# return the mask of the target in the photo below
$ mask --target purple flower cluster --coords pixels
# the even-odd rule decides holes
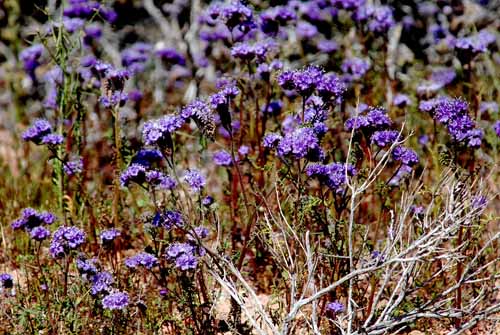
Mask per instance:
[[[392,122],[387,113],[385,109],[380,107],[369,107],[363,115],[359,115],[356,117],[349,118],[345,123],[345,128],[347,131],[358,130],[372,130],[383,129],[391,126]]]
[[[39,212],[32,208],[25,208],[22,212],[21,217],[12,222],[11,227],[15,230],[22,229],[30,233],[31,238],[38,241],[42,241],[50,237],[50,231],[42,226],[53,224],[56,220],[56,216],[49,212]]]
[[[492,44],[496,41],[496,36],[492,33],[486,30],[482,30],[478,33],[467,37],[464,37],[450,40],[450,46],[454,48],[457,53],[457,57],[464,63],[470,62],[475,56],[488,50],[488,46]]]
[[[23,140],[32,142],[36,144],[45,144],[51,146],[55,146],[63,143],[64,139],[61,135],[52,133],[52,126],[47,120],[39,119],[34,122],[32,126],[27,129],[22,135]]]
[[[319,140],[313,128],[305,127],[297,128],[293,131],[285,135],[279,142],[277,148],[277,152],[280,157],[290,156],[296,159],[304,158],[306,157],[310,160],[314,161],[317,160],[321,160],[324,154],[320,146]]]
[[[359,7],[357,11],[353,15],[354,19],[359,22],[365,23],[368,30],[374,33],[381,34],[385,34],[389,29],[395,25],[393,14],[391,7],[387,6],[382,6],[364,5]]]
[[[380,147],[384,147],[389,146],[393,143],[398,140],[399,134],[397,131],[377,131],[372,134],[372,135],[370,139],[371,143],[373,143]]]
[[[338,98],[342,96],[346,89],[345,85],[340,80],[335,74],[324,74],[323,70],[316,66],[309,66],[301,70],[285,71],[278,76],[278,83],[283,89],[295,91],[303,97],[310,97],[316,89],[322,98],[328,99],[333,98]]]
[[[63,169],[67,176],[71,176],[79,174],[83,171],[83,159],[81,158],[77,158],[79,159],[72,160],[64,163],[63,165]]]
[[[54,233],[50,246],[49,251],[53,258],[61,258],[68,254],[72,250],[76,249],[85,242],[86,235],[82,230],[76,227],[70,226],[60,226]]]
[[[117,13],[112,9],[104,6],[97,1],[87,0],[70,0],[68,6],[64,8],[63,14],[65,17],[74,18],[90,19],[93,16],[97,14],[108,22],[113,23],[117,18]]]
[[[9,289],[13,287],[13,279],[11,275],[7,273],[4,273],[0,274],[0,283],[2,288],[5,289]]]
[[[184,65],[186,64],[186,60],[184,56],[175,49],[173,48],[160,48],[155,51],[156,56],[157,56],[164,62],[168,65]]]
[[[286,26],[289,22],[293,21],[297,19],[296,13],[286,6],[278,6],[276,7],[272,7],[262,12],[259,17],[260,21],[260,27],[262,31],[265,34],[273,36],[277,35],[281,27]]]
[[[98,273],[97,264],[97,260],[96,258],[86,259],[85,257],[81,256],[76,260],[77,269],[79,270],[80,274],[87,277],[89,276],[93,276]]]
[[[113,292],[106,296],[102,299],[102,304],[105,309],[114,310],[121,310],[127,307],[129,303],[129,296],[127,293],[123,292]]]
[[[29,76],[34,80],[36,79],[35,75],[35,71],[38,66],[40,66],[40,59],[42,55],[44,49],[43,45],[39,44],[35,44],[23,50],[19,55],[20,59],[23,63],[24,69]]]
[[[112,243],[115,239],[121,235],[121,233],[118,229],[114,228],[113,228],[102,231],[100,234],[100,237],[103,244],[106,245]]]
[[[204,249],[197,248],[196,246],[190,243],[174,243],[169,246],[166,252],[166,257],[171,260],[175,262],[175,266],[180,269],[184,271],[197,268],[198,260],[197,256],[202,256],[204,252]]]
[[[356,175],[356,170],[353,166],[349,164],[339,163],[331,163],[326,165],[317,163],[318,164],[311,164],[306,167],[306,173],[309,177],[316,178],[320,181],[321,184],[326,186],[335,191],[340,191],[346,182],[346,176],[351,177]]]
[[[469,115],[468,112],[468,103],[464,100],[460,98],[453,99],[446,97],[438,97],[434,99],[420,102],[419,108],[423,111],[430,112],[434,119],[438,122],[446,126],[453,140],[459,143],[463,143],[470,148],[476,148],[480,147],[484,134],[483,130],[479,128],[475,128],[475,123]]]
[[[342,70],[344,74],[343,79],[347,82],[351,82],[360,80],[364,76],[371,66],[369,61],[365,59],[353,57],[354,58],[349,58],[344,60],[341,66],[341,70]]]
[[[142,72],[145,70],[147,61],[149,60],[150,55],[150,51],[152,48],[152,46],[146,43],[141,42],[137,42],[122,51],[121,56],[121,60],[123,68],[124,67],[129,71],[134,74]]]
[[[223,166],[231,166],[232,164],[232,159],[231,154],[224,150],[218,150],[220,151],[216,151],[213,155],[213,160],[216,165]]]
[[[201,191],[206,185],[206,180],[204,176],[197,170],[193,169],[186,172],[184,176],[184,181],[190,186],[191,190],[197,193]]]
[[[152,221],[152,226],[157,227],[163,227],[167,229],[171,229],[173,227],[182,227],[184,224],[184,220],[182,215],[180,212],[172,210],[167,210],[163,212],[157,212]]]
[[[106,271],[101,271],[103,272],[96,273],[92,278],[92,284],[91,291],[90,291],[93,296],[95,296],[101,293],[105,294],[110,292],[112,288],[114,281],[112,274]]]
[[[124,263],[128,268],[134,269],[139,266],[142,266],[149,270],[150,270],[155,266],[158,264],[158,259],[153,255],[149,253],[143,252],[142,252],[126,259]]]
[[[326,309],[334,313],[341,313],[345,311],[345,307],[343,304],[338,301],[334,301],[327,304]]]
[[[134,163],[129,166],[120,176],[120,182],[122,186],[122,187],[126,187],[132,182],[136,183],[140,185],[146,181],[146,169],[143,165]]]
[[[408,166],[412,166],[418,164],[419,160],[417,153],[413,150],[409,148],[401,146],[397,146],[392,153],[392,156],[395,161],[399,161],[404,165]]]

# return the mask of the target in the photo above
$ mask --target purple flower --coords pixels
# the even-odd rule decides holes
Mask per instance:
[[[480,210],[482,210],[487,206],[488,202],[488,201],[486,197],[481,195],[478,195],[473,197],[472,202],[471,204],[473,209]]]
[[[0,281],[2,288],[8,289],[13,287],[13,279],[11,275],[7,273],[3,273],[1,274],[0,275]]]
[[[184,271],[191,269],[195,269],[196,268],[198,263],[198,260],[194,255],[190,254],[184,253],[179,256],[176,259],[175,264],[176,262],[176,267]]]
[[[129,303],[129,296],[127,293],[123,292],[115,292],[105,296],[102,300],[102,304],[105,309],[114,310],[121,310],[127,307]]]
[[[384,147],[390,145],[396,141],[398,140],[399,134],[397,131],[375,131],[371,137],[371,143],[373,143],[380,147]]]
[[[399,167],[395,176],[391,178],[388,182],[388,185],[393,186],[398,186],[401,180],[412,173],[412,171],[413,171],[411,166],[405,165],[404,164]]]
[[[82,275],[93,275],[97,274],[98,271],[96,266],[97,262],[97,259],[95,258],[90,259],[86,259],[82,256],[81,256],[76,260],[76,264],[79,271]]]
[[[223,21],[230,30],[231,30],[239,25],[240,30],[244,30],[248,27],[252,25],[252,20],[253,14],[251,9],[245,6],[239,2],[236,2],[223,6],[220,15]]]
[[[121,235],[121,232],[115,228],[110,228],[112,229],[105,230],[100,233],[100,237],[101,239],[103,244],[108,244],[112,242],[114,240]]]
[[[30,232],[30,234],[31,238],[37,241],[42,241],[48,238],[51,234],[49,230],[41,226],[40,226],[33,228]]]
[[[496,121],[493,126],[493,129],[498,137],[500,137],[500,121]]]
[[[152,164],[157,162],[161,162],[163,158],[163,156],[159,150],[155,149],[141,149],[141,150],[137,152],[135,156],[132,159],[132,163],[134,163],[142,165],[147,168],[151,167]]]
[[[142,184],[145,180],[146,176],[146,170],[144,166],[139,164],[132,164],[121,174],[120,179],[121,184],[123,187],[127,187],[131,182],[134,182],[138,184]]]
[[[342,97],[346,90],[346,85],[341,82],[339,77],[333,74],[323,75],[318,84],[317,89],[319,96],[326,100],[334,98],[335,99]]]
[[[144,124],[143,131],[143,140],[146,145],[156,145],[162,148],[170,148],[172,145],[171,133],[180,128],[181,128],[185,121],[180,117],[176,115],[167,115],[162,118],[155,120],[149,121]]]
[[[21,229],[28,231],[28,232],[37,227],[44,225],[50,225],[56,221],[55,215],[49,212],[39,212],[32,208],[25,208],[22,212],[21,217],[13,222],[11,225],[14,230]]]
[[[418,164],[419,160],[417,153],[413,150],[402,146],[397,146],[394,150],[392,154],[393,158],[395,161],[399,161],[404,165],[408,166],[412,166],[416,164]]]
[[[186,172],[184,176],[184,180],[190,187],[194,192],[199,192],[204,188],[206,184],[206,180],[204,176],[197,170],[191,170]]]
[[[127,94],[120,91],[116,91],[114,92],[113,92],[109,95],[103,95],[99,98],[99,102],[105,107],[108,108],[112,108],[116,106],[124,106],[128,99],[128,95]]]
[[[62,21],[64,27],[69,33],[73,33],[78,30],[82,28],[84,26],[85,22],[83,19],[77,18],[72,18],[64,17]]]
[[[159,49],[155,52],[157,56],[165,62],[170,65],[178,64],[179,65],[185,65],[186,61],[184,57],[176,50],[172,48],[162,48],[164,49]]]
[[[403,94],[396,94],[393,100],[393,104],[398,107],[402,108],[411,104],[411,100],[410,99],[407,95]]]
[[[107,293],[111,290],[111,286],[114,282],[114,278],[113,278],[112,274],[106,271],[104,271],[96,274],[92,277],[92,281],[91,294],[94,296],[99,294],[100,293]]]
[[[232,164],[232,159],[231,154],[230,154],[224,150],[218,150],[220,151],[216,151],[213,156],[213,160],[216,165],[223,166],[231,166]]]
[[[440,68],[433,71],[430,79],[434,82],[443,85],[441,86],[446,86],[454,81],[456,77],[456,73],[454,69],[452,68]]]
[[[158,264],[158,260],[154,255],[144,252],[140,252],[142,253],[139,253],[134,256],[130,257],[125,260],[125,265],[130,268],[135,268],[140,265],[141,266],[145,267],[146,269],[150,270],[155,266]]]
[[[373,32],[381,34],[386,33],[389,29],[395,25],[395,22],[393,16],[392,9],[388,6],[374,6],[372,8],[370,17],[368,21],[368,29]]]
[[[338,43],[333,40],[322,40],[317,43],[317,47],[319,51],[323,52],[328,54],[338,50]]]
[[[50,134],[52,130],[51,124],[47,120],[39,119],[34,122],[32,126],[25,131],[22,135],[23,140],[28,141],[34,142],[36,144],[40,144],[45,136]]]
[[[479,110],[481,114],[487,112],[494,113],[498,113],[499,109],[498,105],[496,102],[492,101],[482,101],[479,106]]]
[[[177,258],[179,256],[184,253],[191,254],[194,252],[194,246],[188,243],[173,243],[167,248],[166,253],[167,257],[173,259]]]
[[[317,86],[323,78],[323,71],[319,67],[313,66],[309,66],[302,70],[288,71],[281,73],[278,77],[278,83],[283,89],[288,90],[293,90],[300,94],[301,96],[306,97],[310,96],[313,93]]]
[[[360,115],[356,117],[350,118],[345,122],[345,129],[348,131],[362,129],[372,130],[377,129],[381,129],[391,126],[392,122],[388,115],[386,114],[386,110],[380,107],[369,107],[367,113],[364,115]]]
[[[102,31],[101,27],[97,24],[93,24],[86,27],[84,30],[85,36],[84,34],[83,40],[84,44],[89,46],[92,45],[93,41],[96,40],[100,39],[102,35]]]
[[[159,227],[161,226],[167,229],[171,229],[174,226],[178,227],[182,227],[184,224],[184,220],[181,213],[177,211],[172,210],[168,210],[162,213],[158,212],[153,219],[152,224],[155,227]]]
[[[368,60],[363,59],[354,57],[347,59],[342,63],[341,68],[345,75],[347,75],[346,79],[349,81],[353,81],[360,80],[366,73],[370,68],[370,64]]]
[[[357,172],[353,166],[349,164],[339,163],[331,163],[326,165],[322,164],[311,164],[306,167],[306,174],[310,177],[318,178],[321,184],[327,186],[333,190],[338,191],[345,185],[346,181],[346,172],[348,176],[354,176]]]
[[[34,72],[36,68],[40,65],[40,59],[42,55],[44,49],[43,45],[39,44],[35,44],[23,50],[19,55],[20,58],[23,63],[24,68],[27,73],[31,76],[34,81],[35,78]]]
[[[51,133],[43,137],[41,143],[44,144],[51,146],[56,146],[61,144],[64,142],[64,138],[62,135],[56,134]]]
[[[311,39],[317,35],[318,33],[318,29],[313,25],[308,22],[304,21],[300,21],[297,25],[296,29],[296,33],[300,39]]]
[[[292,155],[296,158],[303,158],[307,156],[320,150],[318,138],[313,129],[308,127],[301,127],[303,128],[298,128],[292,132],[285,135],[281,140],[278,145],[277,150],[279,156],[284,157],[288,155]]]
[[[207,196],[203,198],[201,202],[203,206],[209,207],[210,205],[214,203],[214,201],[213,197],[209,196]]]
[[[66,255],[69,251],[77,248],[85,242],[85,234],[80,228],[74,227],[60,226],[54,233],[50,246],[49,250],[53,258],[60,258]]]
[[[247,156],[249,154],[250,150],[250,148],[249,147],[245,145],[241,145],[238,150],[239,155],[242,156]]]
[[[83,161],[82,157],[77,159],[66,162],[63,166],[63,169],[66,174],[66,175],[71,176],[78,174],[80,174],[83,170]]]
[[[200,226],[194,228],[194,233],[198,239],[204,239],[208,236],[209,232],[209,231],[206,227]],[[196,241],[195,237],[190,235],[187,238],[193,241]]]
[[[338,301],[334,301],[327,304],[326,309],[334,313],[341,313],[345,311],[345,307],[343,304]]]
[[[265,135],[263,139],[263,146],[267,148],[276,148],[281,140],[282,140],[282,136],[276,133],[269,133]]]

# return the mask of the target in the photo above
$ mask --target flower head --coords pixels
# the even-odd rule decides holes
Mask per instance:
[[[190,187],[194,192],[199,192],[204,188],[206,184],[206,180],[204,176],[197,170],[193,169],[194,170],[187,171],[185,175],[184,176],[184,180]]]
[[[125,260],[125,265],[130,268],[135,268],[140,265],[144,267],[149,270],[156,266],[158,262],[158,260],[154,255],[144,252],[140,252],[142,253],[139,253],[134,256],[130,257]]]
[[[127,307],[129,303],[129,296],[127,293],[123,292],[115,292],[109,294],[102,299],[102,304],[105,309],[114,310],[121,310]]]
[[[76,227],[68,226],[60,226],[54,233],[50,246],[49,251],[53,258],[59,258],[63,257],[71,251],[77,248],[85,242],[86,235],[82,230]]]

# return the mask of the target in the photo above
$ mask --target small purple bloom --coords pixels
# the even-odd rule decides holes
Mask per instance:
[[[231,166],[232,164],[232,159],[231,154],[230,154],[224,150],[218,150],[220,151],[216,151],[213,156],[213,160],[216,165],[223,166]]]
[[[22,135],[23,140],[28,141],[34,142],[36,144],[40,144],[45,136],[50,134],[52,130],[51,124],[47,120],[39,119],[34,122],[32,126],[25,131]]]
[[[496,121],[493,126],[493,129],[498,137],[500,137],[500,121]]]
[[[103,231],[100,233],[100,237],[102,241],[103,244],[108,244],[115,240],[115,239],[121,235],[121,232],[115,228],[111,228]]]
[[[206,184],[206,180],[204,176],[197,170],[190,170],[184,175],[184,179],[187,184],[189,185],[192,190],[196,192],[200,192],[205,186]]]
[[[2,288],[8,289],[13,287],[13,279],[11,275],[7,273],[3,273],[1,274],[0,275],[0,281]]]
[[[140,252],[142,253],[139,253],[134,256],[130,257],[125,260],[125,265],[130,268],[135,268],[140,265],[141,266],[145,267],[146,269],[150,270],[155,266],[158,264],[158,260],[154,255],[144,252]]]
[[[71,176],[78,174],[80,174],[83,170],[83,161],[82,157],[77,159],[66,162],[63,166],[63,169],[66,174],[66,175]]]
[[[33,228],[30,232],[30,234],[31,238],[37,241],[42,241],[48,238],[51,234],[49,230],[44,227],[40,226]]]
[[[280,141],[282,140],[282,136],[278,134],[274,133],[269,133],[267,134],[266,134],[263,140],[263,146],[267,148],[276,148]]]
[[[94,296],[99,294],[100,293],[107,293],[111,290],[111,286],[114,282],[114,278],[113,278],[112,274],[106,271],[104,271],[94,275],[92,278],[92,282],[91,293]]]
[[[115,292],[105,296],[102,300],[102,304],[105,309],[114,310],[121,310],[127,307],[129,303],[129,296],[127,293],[123,292]]]
[[[85,242],[86,235],[80,228],[74,227],[60,226],[54,233],[50,246],[49,251],[53,258],[60,258],[64,256],[69,253],[69,251],[73,250],[77,248]]]
[[[397,131],[375,131],[371,137],[371,143],[373,143],[380,147],[383,147],[388,146],[398,140],[399,134]]]
[[[410,99],[407,95],[403,94],[396,94],[393,100],[393,104],[398,107],[402,108],[411,104],[411,100]]]
[[[127,187],[131,182],[134,182],[138,184],[142,184],[146,179],[146,170],[144,166],[143,165],[134,163],[135,164],[131,164],[121,175],[120,178],[120,182],[123,187]]]
[[[326,309],[332,312],[337,313],[341,313],[345,311],[345,306],[341,303],[339,301],[335,301],[327,304]]]
[[[409,148],[401,146],[397,146],[394,150],[392,154],[394,160],[399,161],[403,164],[407,166],[412,166],[416,164],[418,164],[419,160],[417,153],[413,150]]]

